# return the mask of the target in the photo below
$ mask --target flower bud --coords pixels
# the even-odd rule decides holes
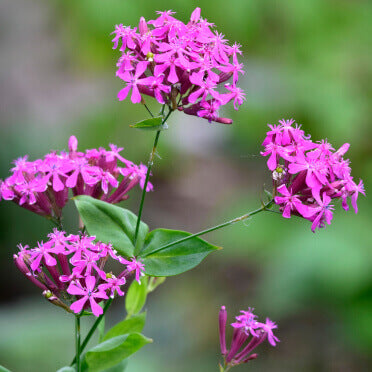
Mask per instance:
[[[191,22],[196,23],[198,22],[200,18],[201,10],[198,6],[192,13],[190,19]]]
[[[139,31],[141,36],[145,35],[149,30],[146,22],[144,17],[142,17],[140,18],[139,27]]]
[[[68,147],[70,152],[73,153],[77,151],[78,141],[76,137],[75,136],[71,136],[69,139],[68,143]]]

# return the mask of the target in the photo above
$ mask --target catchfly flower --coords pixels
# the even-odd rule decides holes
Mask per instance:
[[[196,8],[191,15],[189,22],[186,24],[174,17],[174,12],[170,11],[158,12],[158,19],[147,21],[141,16],[138,28],[120,25],[115,26],[113,42],[115,49],[119,47],[121,55],[117,63],[118,68],[116,74],[126,85],[118,94],[119,100],[125,100],[130,94],[131,102],[136,103],[143,102],[143,95],[154,97],[158,102],[192,115],[198,116],[206,119],[210,122],[214,121],[226,124],[232,124],[232,119],[219,117],[219,109],[232,100],[235,110],[245,101],[245,95],[242,89],[237,86],[239,78],[244,73],[243,64],[238,62],[238,55],[242,54],[239,44],[230,45],[223,35],[214,30],[214,25],[201,17],[201,8]]]
[[[219,329],[221,353],[224,359],[223,368],[232,367],[249,361],[258,357],[258,354],[252,352],[256,347],[266,340],[274,347],[280,340],[273,334],[273,330],[277,328],[276,324],[267,318],[265,323],[260,322],[256,319],[259,318],[253,313],[254,309],[249,307],[247,311],[241,311],[241,315],[236,316],[236,321],[231,324],[233,331],[231,343],[229,350],[226,346],[226,335],[227,313],[225,306],[222,306],[219,313]]]
[[[14,255],[14,261],[19,270],[33,283],[43,290],[43,294],[50,302],[67,310],[78,314],[85,310],[90,310],[95,316],[99,316],[103,310],[99,303],[104,300],[124,295],[122,288],[128,278],[134,275],[137,279],[144,274],[144,265],[133,258],[129,262],[120,257],[110,244],[105,244],[96,240],[94,236],[80,235],[68,235],[63,231],[55,229],[48,236],[49,240],[45,242],[39,242],[37,247],[31,249],[27,246],[19,245],[19,253]],[[106,263],[110,259],[120,263],[121,270],[117,276],[104,270]]]
[[[340,200],[344,209],[349,210],[348,198],[350,198],[352,206],[357,214],[357,201],[359,193],[366,195],[361,179],[357,184],[351,174],[350,161],[343,158],[350,146],[347,142],[337,150],[326,140],[313,142],[293,119],[287,120],[279,120],[279,125],[269,125],[269,130],[263,143],[265,149],[261,154],[268,157],[267,165],[272,174],[274,189],[274,201],[278,205],[284,217],[289,219],[293,214],[302,217],[312,222],[311,228],[314,233],[317,228],[322,228],[331,223],[333,216],[334,205],[332,204],[336,199]]]
[[[29,161],[27,155],[14,161],[15,166],[11,169],[12,175],[4,180],[0,180],[0,200],[10,200],[29,210],[41,215],[49,217],[60,218],[64,207],[68,200],[70,190],[74,196],[84,194],[114,204],[129,198],[128,192],[137,185],[143,189],[147,168],[144,164],[137,165],[122,157],[120,153],[123,149],[111,144],[109,151],[103,148],[91,149],[81,152],[77,151],[78,142],[75,136],[71,136],[68,142],[69,152],[62,152],[58,153],[54,151],[35,161]],[[154,188],[149,182],[145,191],[150,191]]]

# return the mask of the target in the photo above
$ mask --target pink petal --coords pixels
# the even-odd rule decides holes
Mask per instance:
[[[80,300],[74,302],[70,307],[71,310],[75,313],[80,313],[82,310],[85,304],[88,299],[88,296],[84,296],[83,298],[79,299]]]
[[[90,276],[86,277],[86,286],[89,291],[93,291],[96,281],[95,277],[93,276]]]

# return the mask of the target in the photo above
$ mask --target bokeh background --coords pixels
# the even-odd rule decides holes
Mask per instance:
[[[175,113],[169,120],[170,128],[161,138],[153,179],[155,191],[147,197],[143,219],[152,227],[180,228],[194,232],[246,212],[259,205],[263,186],[270,183],[265,161],[259,154],[267,123],[275,123],[278,119],[294,117],[316,141],[326,137],[336,148],[349,141],[353,175],[364,179],[368,196],[372,179],[371,136],[372,62],[372,3],[367,0],[216,0],[212,1],[84,0],[2,0],[0,7],[1,57],[0,80],[1,132],[0,139],[0,177],[6,177],[12,160],[25,153],[34,160],[51,149],[66,149],[69,135],[76,134],[82,149],[114,143],[125,147],[125,155],[136,162],[147,161],[154,134],[130,129],[128,125],[148,116],[143,106],[117,101],[116,95],[123,85],[114,75],[118,52],[112,50],[110,33],[116,23],[136,26],[141,15],[151,20],[156,10],[173,9],[185,23],[196,6],[202,7],[202,16],[215,23],[231,42],[243,44],[245,72],[240,84],[247,92],[247,100],[238,113],[231,109],[223,113],[235,119],[233,126],[226,126]],[[285,220],[278,215],[266,213],[205,237],[225,249],[208,257],[198,268],[175,278],[169,278],[147,301],[148,318],[145,333],[155,341],[131,358],[127,372],[203,372],[216,371],[219,354],[217,320],[219,305],[226,304],[231,321],[239,310],[252,306],[262,318],[268,316],[279,323],[278,335],[282,342],[275,348],[261,346],[259,359],[236,369],[240,371],[369,371],[372,340],[371,199],[360,197],[358,215],[337,208],[331,227],[312,235],[309,222],[298,219]],[[47,303],[13,266],[12,257],[19,242],[32,244],[45,237],[51,228],[48,222],[11,203],[0,202],[0,253],[2,268],[0,272],[0,363],[15,372],[35,372],[54,371],[68,362],[74,354],[72,317]],[[123,315],[124,304],[118,300],[107,319],[110,326]],[[139,194],[134,193],[124,206],[137,211]],[[66,217],[71,228],[78,218],[71,204]],[[150,106],[156,110],[156,104],[148,99]]]

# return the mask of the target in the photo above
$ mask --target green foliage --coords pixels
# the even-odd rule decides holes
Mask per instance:
[[[171,276],[180,274],[193,268],[198,264],[210,253],[220,248],[211,244],[198,237],[195,237],[179,243],[175,243],[180,240],[193,234],[183,231],[164,229],[157,229],[149,233],[146,238],[144,248],[140,253],[140,257],[142,258],[145,265],[146,274],[153,276]]]
[[[87,230],[90,235],[95,235],[97,239],[105,243],[111,243],[118,252],[125,257],[133,256],[134,250],[134,235],[137,218],[135,214],[128,210],[90,197],[91,196],[81,195],[74,198],[75,204],[78,210],[82,220]],[[141,221],[137,242],[137,246],[142,246],[146,235],[148,232],[148,226]]]
[[[129,318],[122,321],[118,323],[109,330],[104,337],[102,341],[105,341],[111,338],[118,337],[116,336],[132,333],[138,333],[142,331],[145,324],[146,317],[146,313],[144,312],[138,315],[134,315]]]
[[[125,301],[125,305],[128,316],[134,315],[140,312],[144,305],[146,301],[147,293],[147,284],[148,278],[145,276],[141,278],[141,283],[139,284],[135,279],[131,284],[126,295]]]
[[[129,126],[133,128],[144,130],[148,130],[155,131],[166,129],[166,128],[162,123],[163,119],[161,116],[157,117],[156,117],[143,120],[135,124]]]
[[[115,366],[119,363],[124,360],[147,344],[153,341],[139,333],[132,333],[117,336],[109,339],[97,345],[87,352],[85,356],[85,360],[90,372],[99,372]]]
[[[11,372],[11,371],[0,365],[0,372]],[[64,372],[69,372],[67,370]]]

